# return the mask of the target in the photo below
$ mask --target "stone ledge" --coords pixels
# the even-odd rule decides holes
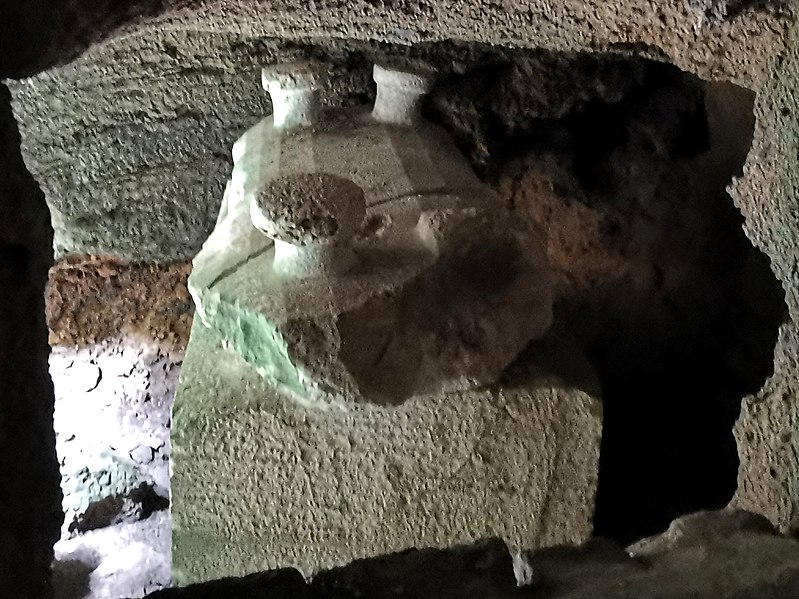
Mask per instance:
[[[362,596],[371,599],[467,599],[531,597],[537,599],[689,599],[712,597],[716,599],[795,599],[799,593],[799,541],[778,535],[763,517],[740,511],[701,512],[676,520],[665,533],[642,541],[627,549],[597,538],[580,547],[556,547],[536,551],[515,559],[499,540],[485,540],[470,546],[437,549],[413,550],[353,562],[346,566],[322,572],[306,583],[297,570],[285,569],[160,591],[147,596],[153,599],[196,599],[276,597],[283,599],[354,599]]]

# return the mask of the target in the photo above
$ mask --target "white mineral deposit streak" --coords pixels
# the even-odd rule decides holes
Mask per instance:
[[[61,539],[55,546],[54,582],[57,599],[74,597],[108,599],[139,597],[169,584],[171,565],[169,512],[164,507],[169,496],[170,416],[182,355],[163,351],[153,344],[126,337],[116,337],[81,349],[54,347],[50,356],[50,370],[55,392],[54,426],[61,473],[65,518]]]

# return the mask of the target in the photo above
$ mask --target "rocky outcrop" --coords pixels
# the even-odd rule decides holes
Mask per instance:
[[[271,384],[307,404],[361,401],[395,405],[416,396],[473,390],[497,383],[503,372],[531,340],[541,338],[552,323],[552,280],[539,232],[501,204],[491,189],[479,181],[445,133],[415,113],[422,96],[415,73],[374,67],[379,94],[375,105],[344,110],[318,111],[318,91],[295,86],[317,84],[311,74],[288,65],[283,75],[294,88],[273,89],[272,69],[263,70],[278,116],[264,118],[233,145],[234,166],[215,229],[194,261],[189,283],[202,322],[233,348]]]
[[[292,0],[265,3],[242,0],[217,0],[201,4],[183,0],[139,0],[121,5],[107,0],[101,3],[78,0],[60,3],[40,0],[3,16],[3,41],[8,44],[0,70],[3,75],[24,76],[52,64],[66,62],[90,44],[112,34],[123,37],[150,31],[198,28],[253,37],[370,39],[404,44],[453,39],[521,47],[540,47],[571,51],[621,50],[643,52],[673,62],[683,69],[724,78],[758,76],[774,54],[785,47],[785,35],[793,16],[790,4],[774,0],[755,2],[748,0],[659,0],[654,3],[620,4],[611,0],[564,0],[554,7],[544,0],[527,3],[498,4],[487,0],[400,2],[344,2],[333,0],[307,6]],[[41,39],[49,40],[49,44],[36,43]]]
[[[296,566],[307,572],[345,563],[353,559],[413,547],[442,547],[498,535],[517,548],[584,541],[590,534],[601,426],[601,403],[580,390],[540,377],[535,382],[519,377],[514,384],[413,398],[396,408],[367,403],[310,409],[276,390],[209,329],[195,321],[174,406],[172,437],[174,464],[172,471],[173,558],[175,580],[182,583],[245,573],[259,567]]]
[[[296,570],[285,569],[160,591],[148,596],[154,599],[214,599],[232,596],[278,596],[288,599],[346,599],[360,597],[408,599],[468,598],[605,599],[690,599],[698,597],[715,597],[719,599],[792,599],[799,591],[799,542],[778,535],[764,518],[743,512],[705,512],[677,519],[665,533],[639,542],[625,550],[609,542],[596,539],[580,547],[556,547],[513,556],[500,541],[484,541],[474,545],[440,550],[415,550],[353,562],[346,566],[319,573],[307,584]]]
[[[799,351],[796,232],[799,228],[799,172],[796,87],[798,66],[794,7],[785,2],[671,1],[621,3],[609,0],[572,0],[510,4],[467,0],[460,2],[313,3],[300,9],[291,3],[209,2],[199,8],[193,3],[158,3],[156,17],[142,20],[143,4],[129,4],[132,21],[121,35],[96,46],[75,63],[14,85],[15,108],[24,136],[26,160],[49,197],[59,254],[78,252],[113,253],[127,258],[165,261],[192,257],[211,229],[229,166],[227,150],[232,140],[270,108],[251,73],[261,64],[308,53],[346,67],[350,81],[331,94],[330,103],[358,103],[367,92],[363,54],[375,52],[377,42],[395,43],[396,47],[380,46],[382,52],[413,53],[451,64],[454,71],[482,63],[459,44],[436,44],[443,39],[562,51],[605,51],[658,58],[710,79],[730,79],[754,91],[755,135],[744,173],[733,185],[733,194],[752,243],[767,253],[785,291],[791,318],[783,324],[775,353],[774,377],[746,401],[736,432],[741,460],[735,504],[763,513],[785,530],[791,527],[799,510],[796,422]],[[115,7],[86,9],[80,2],[61,3],[75,19],[62,21],[52,47],[73,49],[95,39],[126,20]],[[39,43],[42,38],[19,28],[18,35],[1,37]],[[36,58],[50,62],[63,55],[57,49]],[[465,103],[465,115],[483,105]],[[15,250],[6,255],[11,263],[17,261]],[[511,79],[526,71],[514,67]],[[475,156],[487,156],[477,144]],[[408,42],[421,43],[409,51]]]
[[[133,263],[105,256],[71,256],[51,267],[45,305],[51,345],[50,368],[56,399],[52,426],[55,430],[65,514],[60,541],[55,544],[54,581],[57,597],[136,597],[169,584],[171,523],[168,511],[170,488],[169,476],[171,408],[194,310],[186,285],[189,265],[183,262],[161,265]]]

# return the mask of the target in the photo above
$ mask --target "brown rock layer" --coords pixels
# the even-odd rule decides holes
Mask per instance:
[[[84,346],[120,333],[136,335],[183,350],[187,344],[192,321],[193,305],[185,283],[192,265],[185,261],[166,264],[133,263],[107,256],[80,255],[67,257],[55,264],[50,271],[46,297],[46,314],[50,344]]]

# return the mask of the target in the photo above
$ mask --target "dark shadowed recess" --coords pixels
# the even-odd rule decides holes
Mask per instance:
[[[0,78],[19,78],[32,75],[51,66],[68,62],[76,57],[93,43],[102,40],[123,24],[134,21],[140,17],[161,12],[166,8],[167,3],[163,0],[0,0]]]
[[[23,163],[19,147],[19,135],[12,113],[8,89],[0,84],[0,590],[1,597],[47,597],[49,593],[49,569],[61,521],[59,476],[52,422],[54,402],[52,384],[48,375],[48,355],[47,332],[44,319],[44,291],[48,268],[52,260],[52,231],[43,195]]]
[[[743,396],[756,392],[772,372],[777,330],[786,317],[783,291],[766,258],[744,235],[742,217],[724,188],[740,174],[752,141],[754,93],[727,83],[707,83],[668,64],[600,55],[573,57],[559,76],[533,65],[502,60],[444,80],[426,108],[430,116],[447,126],[483,176],[501,178],[520,162],[554,181],[555,192],[600,215],[602,249],[631,267],[625,275],[596,275],[587,283],[568,285],[570,270],[580,271],[580,264],[566,264],[552,336],[583,351],[599,376],[604,403],[604,422],[594,533],[626,543],[665,528],[674,517],[699,509],[724,507],[736,488],[738,457],[732,430]],[[523,359],[546,354],[553,341],[533,344]],[[455,97],[459,110],[451,109]]]

